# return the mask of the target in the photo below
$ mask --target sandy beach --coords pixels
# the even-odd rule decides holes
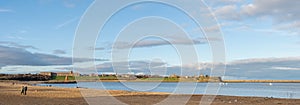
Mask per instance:
[[[101,90],[83,89],[75,88],[67,88],[49,87],[33,86],[27,85],[28,87],[27,95],[21,95],[20,92],[22,86],[26,85],[26,84],[18,82],[14,84],[10,81],[2,81],[0,84],[0,105],[89,105],[86,101],[80,91],[89,91],[95,94],[91,94],[87,97],[97,99],[104,99],[111,96],[104,93],[108,92],[115,98],[121,102],[132,105],[150,105],[158,103],[162,101],[167,98],[170,94],[166,93],[152,92],[134,92],[113,90],[109,91]],[[300,105],[300,99],[278,99],[274,98],[254,97],[247,97],[225,96],[217,96],[213,101],[212,105]],[[193,95],[189,100],[187,104],[190,105],[199,105],[202,95]],[[167,104],[176,104],[180,103],[180,100],[188,97],[188,95],[178,95],[172,96],[173,102],[171,103],[164,103]],[[105,103],[97,102],[101,105]]]

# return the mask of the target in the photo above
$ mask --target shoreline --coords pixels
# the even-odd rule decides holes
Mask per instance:
[[[66,88],[54,87],[36,86],[32,86],[31,83],[20,81],[0,81],[0,105],[4,104],[4,105],[8,104],[12,105],[19,104],[52,104],[56,105],[61,104],[88,105],[80,91],[90,91],[95,92],[100,94],[94,94],[89,97],[99,98],[110,97],[104,92],[107,92],[114,97],[120,101],[129,104],[148,104],[148,105],[157,103],[167,98],[167,97],[172,94],[160,92],[136,92],[116,90],[97,90],[81,88]],[[212,105],[220,105],[241,104],[251,105],[255,104],[260,105],[288,104],[300,104],[300,99],[285,99],[277,98],[255,97],[231,96],[222,96],[218,95],[213,102]],[[192,95],[188,103],[190,105],[199,104],[202,95]],[[24,85],[28,85],[28,91],[26,96],[20,94],[20,87]],[[182,99],[190,95],[176,94],[174,97],[175,101]]]
[[[176,82],[188,82],[205,83],[209,83],[210,82],[205,81],[168,81],[152,80],[67,80],[69,81],[61,80],[50,80],[48,81],[33,81],[33,82],[41,83],[50,84],[72,83],[83,82],[146,82],[144,83],[149,82],[168,82],[166,83],[171,82],[169,83]],[[225,80],[221,81],[210,81],[211,84],[212,83],[300,83],[300,80]],[[32,82],[32,81],[27,81],[28,82]]]

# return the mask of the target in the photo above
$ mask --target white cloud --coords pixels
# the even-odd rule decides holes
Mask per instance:
[[[57,72],[68,71],[72,70],[72,65],[54,65],[50,66],[7,66],[3,67],[0,69],[0,73],[18,74],[21,73],[36,73],[49,71],[53,72]],[[69,68],[67,69],[61,69],[63,68]]]
[[[19,33],[23,34],[29,32],[26,30],[20,30]]]
[[[226,24],[223,23],[219,24],[207,27],[203,27],[203,30],[206,32],[219,32],[221,30],[222,26],[226,26],[224,25]],[[193,30],[195,31],[202,31],[202,28],[197,28],[195,29]]]
[[[140,10],[144,8],[145,7],[141,4],[138,4],[134,5],[130,8],[133,10]]]
[[[252,4],[248,4],[246,5],[242,5],[242,7],[240,8],[242,8],[241,12],[244,14],[251,15],[251,16],[255,15],[255,11],[257,10],[257,7]]]
[[[257,21],[263,21],[260,19],[265,19],[272,20],[273,24],[272,23],[273,27],[268,27],[274,29],[273,32],[279,31],[283,31],[288,32],[285,34],[292,35],[300,35],[300,9],[299,4],[300,6],[300,1],[298,0],[270,0],[272,1],[264,0],[252,0],[254,1],[250,3],[244,2],[229,2],[232,0],[224,0],[228,2],[225,5],[224,3],[220,1],[218,6],[212,5],[213,7],[214,12],[219,19],[224,20],[235,21],[239,21],[243,22],[244,20],[253,19]]]
[[[241,3],[247,0],[203,0],[208,4],[214,6],[223,5],[234,4]]]
[[[272,62],[277,62],[292,61],[300,61],[300,57],[286,57],[284,58],[260,58],[246,59],[233,61],[228,64],[234,65],[239,64],[255,63],[259,63]]]
[[[134,48],[149,47],[161,46],[166,45],[170,45],[175,44],[184,45],[201,44],[206,44],[207,42],[208,41],[204,38],[198,38],[196,39],[186,40],[178,39],[174,39],[169,41],[169,42],[162,40],[147,40],[141,41],[137,43],[129,42],[114,42],[116,43],[114,47],[115,48],[121,49],[128,48],[132,48],[130,47]]]
[[[7,38],[15,40],[27,40],[25,38],[20,36],[14,35],[10,35],[6,36]]]
[[[283,23],[280,25],[276,27],[274,27],[278,30],[283,30],[287,31],[289,35],[294,35],[292,36],[299,35],[298,33],[300,33],[300,29],[299,31],[300,27],[300,20],[298,21],[296,21],[288,23]]]
[[[4,41],[0,41],[0,45],[2,45],[16,48],[25,49],[33,49],[37,50],[39,49],[35,47],[30,45],[23,45],[13,42]]]
[[[215,0],[217,1],[229,3],[238,3],[244,1],[242,0]]]
[[[169,36],[167,37],[168,41],[163,40],[151,39],[146,39],[141,41],[137,43],[131,42],[124,42],[118,41],[120,42],[115,42],[115,46],[114,47],[119,49],[130,48],[134,48],[151,47],[159,46],[170,45],[192,45],[203,44],[207,44],[209,39],[209,41],[218,41],[222,40],[219,38],[209,37],[210,38],[201,37],[189,39],[181,37],[183,36],[177,35],[172,35],[174,36]],[[212,29],[209,31],[213,31],[216,29]],[[215,28],[214,26],[213,28]]]
[[[64,6],[68,8],[72,8],[76,7],[76,4],[70,0],[69,2],[69,0],[65,0],[63,4],[64,4]]]
[[[271,69],[282,70],[300,70],[300,68],[286,67],[271,67]]]
[[[13,10],[9,9],[0,8],[0,13],[6,13],[15,12]]]
[[[53,54],[57,54],[55,55],[62,54],[66,54],[66,51],[58,49],[54,50],[53,49]]]
[[[79,18],[76,17],[71,19],[70,19],[62,23],[57,25],[55,28],[55,29],[59,29],[64,27],[74,22]]]
[[[130,71],[131,72],[142,72],[148,74],[153,73],[158,74],[163,72],[165,67],[166,67],[166,63],[165,62],[157,61],[144,61],[140,60],[142,61],[131,61],[125,62],[127,61],[119,62],[107,62],[97,65],[97,70],[100,72],[113,72],[122,73],[126,73]],[[88,69],[90,69],[89,67]],[[84,70],[86,70],[85,68]]]
[[[61,5],[67,8],[74,8],[78,5],[76,4],[79,4],[85,1],[86,0],[59,0],[60,3],[61,1]],[[57,1],[51,0],[38,0],[38,3],[41,5],[47,5],[52,4]]]
[[[300,1],[296,0],[274,0],[270,1],[264,0],[254,0],[253,3],[244,5],[241,8],[241,13],[251,16],[271,16],[279,22],[282,21],[289,21],[298,20],[300,16],[299,11],[299,9]]]
[[[218,19],[219,18],[229,20],[240,20],[240,15],[237,10],[237,6],[235,5],[227,5],[216,9],[214,12]]]
[[[300,30],[299,32],[300,26],[300,9],[299,4],[300,6],[300,1],[296,0],[274,0],[270,1],[264,0],[255,0],[254,2],[250,4],[244,5],[241,8],[241,14],[245,16],[243,17],[247,17],[250,16],[258,18],[263,17],[268,17],[272,19],[273,20],[275,29],[287,31],[290,33],[298,34],[299,36]]]

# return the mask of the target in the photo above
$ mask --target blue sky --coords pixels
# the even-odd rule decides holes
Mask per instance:
[[[223,33],[226,51],[226,60],[228,64],[226,75],[229,78],[264,79],[299,79],[296,74],[300,75],[300,55],[300,45],[299,31],[300,27],[299,2],[290,0],[275,0],[271,2],[256,0],[205,0],[205,2],[217,19]],[[0,0],[0,66],[1,68],[0,73],[22,73],[46,71],[53,70],[57,71],[64,70],[70,70],[72,66],[71,62],[73,43],[77,26],[82,16],[90,5],[93,3],[93,0],[28,0],[24,1],[14,0]],[[158,16],[170,19],[183,28],[190,36],[194,41],[199,43],[195,45],[198,56],[199,63],[208,65],[202,68],[204,73],[209,73],[206,68],[212,60],[209,44],[206,43],[204,35],[188,17],[180,11],[166,5],[149,3],[142,3],[127,7],[114,15],[104,28],[97,41],[95,55],[99,71],[108,72],[112,71],[111,60],[111,47],[120,30],[137,18],[148,16]],[[144,66],[149,65],[153,59],[160,58],[160,65],[167,65],[168,73],[178,73],[180,67],[192,70],[185,75],[194,75],[199,68],[192,64],[179,66],[181,62],[175,49],[161,40],[153,38],[147,38],[139,43],[138,47],[133,49],[129,60],[134,63],[135,72],[148,72]],[[172,39],[174,43],[183,44],[184,42],[180,39],[180,35],[173,35]],[[218,26],[213,26],[205,31],[218,31]],[[252,74],[254,71],[263,74],[259,76]],[[81,59],[82,63],[89,60]],[[283,74],[287,77],[278,77]],[[253,71],[251,67],[258,69]],[[239,69],[236,74],[236,69]],[[272,74],[268,76],[265,75]]]

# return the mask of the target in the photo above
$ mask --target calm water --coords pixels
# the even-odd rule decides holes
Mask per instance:
[[[169,83],[163,82],[165,83],[151,82],[128,82],[124,83],[118,82],[80,82],[76,84],[38,84],[42,86],[50,85],[58,87],[64,87],[73,88],[78,86],[80,87],[97,89],[118,90],[136,91],[159,92],[166,92],[182,94],[204,94],[206,89],[207,83]],[[271,84],[267,83],[230,83],[226,84],[217,84],[215,85],[220,85],[220,89],[218,95],[242,96],[251,96],[266,97],[285,98],[289,98],[300,99],[300,83],[275,83]]]

